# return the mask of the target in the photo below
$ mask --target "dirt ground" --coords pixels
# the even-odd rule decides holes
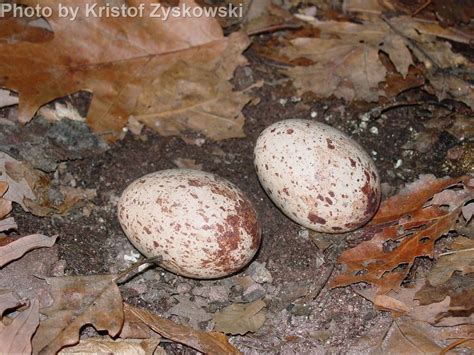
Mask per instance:
[[[120,287],[126,302],[146,307],[177,322],[194,324],[204,329],[213,329],[208,315],[234,302],[248,302],[262,297],[267,305],[267,321],[257,333],[231,337],[231,341],[246,354],[338,353],[345,352],[370,330],[388,325],[392,319],[387,313],[374,310],[372,304],[356,294],[352,288],[328,289],[327,279],[340,271],[335,261],[341,251],[358,242],[357,233],[327,236],[310,233],[288,219],[273,204],[260,186],[252,164],[252,150],[257,137],[264,128],[276,121],[288,118],[305,118],[323,122],[342,130],[359,142],[373,158],[382,178],[385,196],[392,194],[406,182],[414,180],[419,174],[430,173],[439,176],[468,173],[469,167],[446,160],[447,150],[462,143],[447,131],[441,131],[427,154],[405,149],[407,144],[414,141],[417,134],[424,131],[427,122],[447,114],[457,104],[453,102],[442,105],[429,104],[434,98],[415,90],[403,94],[419,97],[420,105],[394,107],[378,114],[369,115],[378,104],[355,103],[350,106],[339,100],[321,100],[308,96],[298,97],[288,79],[275,73],[275,64],[261,58],[251,48],[245,54],[251,65],[238,69],[234,81],[237,88],[247,87],[259,80],[264,80],[264,86],[254,91],[261,101],[246,107],[245,138],[213,142],[191,133],[186,135],[186,141],[179,137],[163,137],[146,129],[140,137],[130,133],[104,151],[97,149],[64,160],[62,170],[72,184],[98,191],[92,208],[77,208],[66,216],[42,218],[25,213],[18,207],[13,211],[19,227],[18,234],[41,233],[60,236],[57,247],[67,275],[88,275],[121,271],[129,266],[138,255],[123,233],[116,217],[116,200],[128,184],[138,177],[157,170],[175,168],[177,159],[192,159],[206,171],[220,175],[239,186],[255,204],[263,229],[263,244],[253,263],[237,275],[219,280],[201,281],[183,278],[158,268],[150,269],[136,276]],[[165,350],[175,354],[190,354],[196,352],[177,344],[163,344]],[[250,293],[238,283],[242,275],[250,275],[257,283]],[[34,135],[34,124],[20,133]],[[329,241],[330,245],[325,251],[317,247]],[[182,311],[173,306],[180,303]]]

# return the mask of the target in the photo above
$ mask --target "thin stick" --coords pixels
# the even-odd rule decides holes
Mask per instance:
[[[282,30],[289,30],[298,29],[302,27],[301,25],[295,24],[278,24],[271,26],[267,27],[248,32],[247,33],[248,36],[252,36],[256,35],[270,32],[274,32]]]
[[[162,256],[157,256],[151,258],[145,259],[134,264],[129,267],[117,275],[113,280],[115,283],[119,283],[118,281],[126,276],[131,272],[138,269],[141,266],[145,264],[155,264],[159,265],[159,264],[162,260]]]
[[[429,0],[427,1],[416,10],[412,15],[412,17],[416,16],[418,14],[426,8],[432,3],[432,0]]]
[[[455,341],[443,349],[440,353],[440,355],[444,355],[450,350],[464,343],[465,342],[472,340],[474,340],[474,338],[466,338]]]

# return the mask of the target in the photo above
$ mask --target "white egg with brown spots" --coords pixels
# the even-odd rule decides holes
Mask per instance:
[[[381,192],[379,176],[373,161],[360,145],[339,130],[315,121],[300,119],[288,119],[269,126],[260,134],[254,150],[256,171],[263,188],[278,207],[291,219],[303,226],[319,232],[340,233],[353,230],[367,223],[375,213],[379,205]]]
[[[222,277],[234,273],[249,263],[259,248],[261,235],[256,212],[247,197],[233,184],[215,175],[195,170],[181,169],[172,169],[155,172],[138,179],[130,184],[123,193],[118,204],[118,218],[125,233],[136,248],[148,257],[161,256],[163,267],[177,274],[188,277],[205,279]]]

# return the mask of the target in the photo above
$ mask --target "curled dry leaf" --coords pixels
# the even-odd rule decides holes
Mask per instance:
[[[12,209],[12,202],[3,198],[4,195],[8,189],[8,183],[4,181],[0,181],[0,219],[4,218],[4,217],[10,213]],[[0,228],[0,232],[4,230],[6,229],[1,229],[1,225]]]
[[[5,232],[9,230],[16,229],[17,229],[17,225],[13,217],[9,217],[11,218],[7,218],[0,220],[0,232]],[[2,245],[1,242],[0,245]]]
[[[240,111],[251,98],[246,93],[233,91],[229,81],[235,68],[247,61],[240,53],[250,44],[248,39],[243,33],[234,33],[226,38],[217,20],[211,17],[170,16],[167,20],[151,16],[153,1],[128,1],[126,5],[135,6],[144,3],[144,15],[135,17],[87,16],[86,8],[88,4],[80,0],[69,1],[68,5],[79,11],[77,17],[72,23],[69,17],[59,16],[57,2],[53,0],[23,0],[22,5],[48,7],[54,11],[47,20],[55,36],[43,36],[40,43],[21,42],[16,36],[0,43],[0,86],[17,91],[20,97],[19,110],[19,120],[24,123],[30,120],[39,107],[59,97],[85,89],[94,92],[87,120],[93,130],[112,140],[117,138],[131,115],[163,134],[174,134],[186,129],[199,130],[212,138],[219,139],[242,136],[243,116]],[[192,0],[180,0],[181,5],[191,8],[199,6]],[[107,7],[108,1],[96,1],[99,7]],[[16,57],[14,63],[7,58]],[[44,63],[48,63],[46,71]]]
[[[10,91],[6,90],[0,88],[0,108],[13,105],[18,103],[18,97],[11,95]]]
[[[44,235],[38,234],[34,234],[17,239],[4,246],[0,247],[0,268],[10,262],[19,258],[29,251],[35,249],[53,246],[58,236],[49,237]]]
[[[358,294],[372,302],[377,309],[390,311],[395,318],[403,315],[417,321],[426,322],[435,326],[455,326],[472,323],[471,309],[472,289],[472,281],[465,283],[465,289],[461,282],[466,280],[457,280],[451,284],[446,284],[444,288],[430,289],[425,283],[423,279],[419,279],[413,287],[404,287],[397,291],[391,291],[385,295],[377,295],[375,289],[371,289],[355,290]]]
[[[128,304],[124,304],[125,314],[127,319],[139,319],[154,331],[163,337],[179,343],[184,344],[206,354],[241,354],[238,350],[229,343],[227,337],[223,334],[215,332],[206,332],[194,329],[188,326],[180,325],[151,313],[144,309],[137,308]]]
[[[65,346],[77,344],[79,341],[80,329],[85,325],[91,324],[98,331],[107,331],[110,336],[114,337],[119,333],[122,327],[124,318],[123,313],[122,299],[118,287],[114,281],[114,275],[101,275],[97,276],[61,277],[45,279],[50,285],[50,292],[54,300],[52,306],[41,310],[41,313],[48,317],[41,323],[33,339],[33,350],[38,353],[48,354],[57,352]]]
[[[213,318],[215,322],[215,330],[234,335],[240,334],[243,335],[249,332],[256,332],[264,324],[266,317],[265,313],[263,309],[266,305],[261,299],[248,304],[233,304],[216,313]]]
[[[429,274],[428,279],[431,285],[436,286],[440,285],[448,281],[455,271],[459,271],[463,274],[474,273],[474,240],[464,237],[458,237],[451,245],[451,251],[444,254],[439,257],[436,264]]]
[[[284,71],[294,80],[294,84],[300,93],[310,91],[321,97],[335,96],[348,101],[356,100],[377,101],[380,96],[394,96],[397,85],[386,85],[382,87],[381,83],[395,79],[404,83],[398,87],[402,90],[411,87],[424,84],[424,78],[408,77],[409,69],[414,63],[412,54],[421,62],[425,64],[427,75],[439,99],[448,97],[465,103],[472,108],[474,103],[473,89],[468,80],[460,76],[444,74],[431,68],[456,69],[461,66],[465,66],[469,72],[471,65],[465,57],[451,50],[451,45],[442,39],[463,43],[470,43],[473,39],[472,35],[442,27],[436,22],[417,19],[409,16],[401,16],[389,19],[381,18],[381,8],[374,2],[361,4],[354,0],[346,6],[346,11],[369,14],[361,23],[342,21],[324,21],[303,18],[321,33],[316,37],[302,37],[289,40],[279,51],[279,55],[288,57],[297,66]],[[384,63],[380,52],[387,54],[390,63]],[[396,71],[386,71],[392,64]],[[395,76],[400,73],[401,79]]]
[[[392,321],[388,328],[373,327],[370,331],[369,335],[362,338],[356,345],[349,349],[348,353],[353,354],[407,354],[419,355],[426,354],[440,354],[444,347],[456,340],[470,338],[474,330],[474,326],[446,327],[434,327],[424,322],[414,321],[405,317]],[[461,347],[469,349],[473,349],[474,341],[469,341],[459,345]]]
[[[95,190],[91,189],[74,188],[66,186],[54,186],[49,176],[38,169],[32,168],[28,163],[16,160],[5,153],[0,152],[0,183],[8,183],[8,189],[3,197],[6,200],[20,204],[23,209],[39,216],[45,216],[53,214],[64,214],[79,202],[85,200],[90,200],[96,196]],[[61,195],[61,200],[51,200],[50,195]],[[58,193],[50,193],[54,189],[59,189]],[[0,213],[2,200],[0,197]]]
[[[5,354],[28,354],[32,352],[31,339],[39,323],[39,302],[37,299],[33,299],[27,308],[23,310],[19,310],[10,323],[6,324],[6,317],[0,321],[0,340],[1,352]],[[16,308],[22,305],[17,299],[15,304],[15,298],[10,292],[9,300],[5,303],[5,299],[0,296],[0,307],[3,308],[1,316],[3,316],[3,312],[8,308]],[[11,306],[6,308],[6,305]]]
[[[399,195],[393,197],[383,203],[379,211],[375,216],[371,225],[365,228],[364,239],[372,238],[341,254],[339,261],[346,265],[346,271],[335,278],[332,282],[332,288],[360,282],[365,282],[375,285],[379,294],[385,294],[392,290],[398,290],[402,282],[408,274],[415,258],[422,256],[433,257],[434,245],[435,241],[452,229],[460,215],[462,207],[474,197],[474,190],[470,185],[468,177],[453,179],[441,179],[437,180],[424,177],[422,185],[420,181],[408,187]],[[454,185],[460,190],[453,199],[451,194],[442,194],[443,190]],[[432,197],[435,202],[428,202]]]
[[[149,355],[160,354],[155,352],[159,344],[160,340],[159,338],[151,339],[120,339],[114,340],[106,338],[89,338],[80,341],[80,343],[74,346],[65,348],[59,352],[59,355],[74,354],[116,354],[139,355]]]

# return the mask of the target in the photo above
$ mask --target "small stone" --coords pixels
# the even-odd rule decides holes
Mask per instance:
[[[261,284],[266,283],[270,283],[274,280],[270,272],[266,269],[266,265],[265,263],[253,262],[255,263],[251,264],[247,272],[254,281]]]
[[[243,299],[247,302],[252,302],[257,300],[260,299],[265,296],[266,292],[264,288],[260,285],[260,284],[256,283],[246,289],[243,294]]]
[[[309,230],[307,229],[303,228],[298,231],[298,236],[303,239],[306,240],[310,239],[309,238]]]
[[[371,133],[375,135],[378,135],[379,132],[377,127],[375,126],[373,126],[369,129],[370,133]]]
[[[178,294],[182,294],[189,293],[192,288],[191,285],[184,283],[182,283],[177,286],[176,290]]]
[[[312,309],[309,305],[305,304],[290,304],[287,308],[287,309],[292,315],[300,317],[301,316],[308,316],[312,313]]]
[[[229,292],[229,291],[226,287],[222,286],[214,286],[210,288],[209,297],[209,301],[212,302],[224,302],[228,300]]]

